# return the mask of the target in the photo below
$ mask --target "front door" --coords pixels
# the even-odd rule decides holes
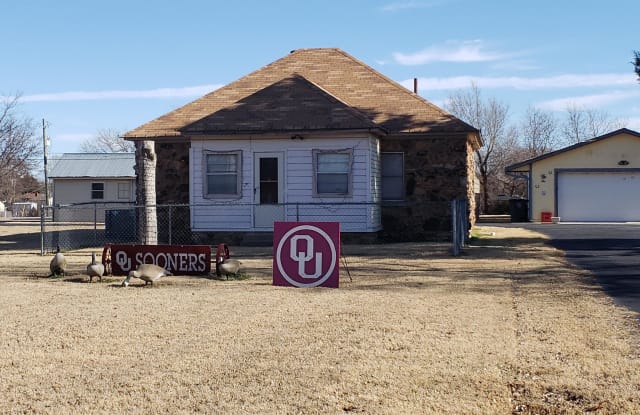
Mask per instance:
[[[254,227],[257,228],[272,230],[274,221],[282,221],[284,218],[284,213],[283,196],[284,192],[283,185],[283,153],[277,152],[272,152],[268,153],[254,153]]]

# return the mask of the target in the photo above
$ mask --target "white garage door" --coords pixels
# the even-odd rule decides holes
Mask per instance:
[[[570,221],[601,221],[605,222],[628,221],[640,221],[640,172],[560,172],[558,176],[558,214],[563,222]]]

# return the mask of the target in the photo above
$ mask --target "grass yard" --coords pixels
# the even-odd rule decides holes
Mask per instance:
[[[638,316],[614,305],[585,272],[568,266],[560,252],[546,245],[541,235],[514,228],[477,227],[475,245],[458,258],[449,257],[447,244],[400,244],[369,246],[343,246],[353,281],[342,272],[340,289],[296,289],[271,286],[270,249],[232,247],[232,254],[244,263],[247,280],[220,280],[177,276],[160,280],[154,287],[143,287],[139,279],[126,289],[119,286],[124,277],[110,277],[89,285],[83,271],[90,259],[90,251],[67,253],[72,273],[65,278],[47,279],[49,258],[21,248],[19,242],[36,229],[0,221],[0,413],[78,413],[365,414],[640,414],[640,331]]]

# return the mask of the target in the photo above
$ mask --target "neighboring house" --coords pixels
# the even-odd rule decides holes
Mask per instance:
[[[561,221],[601,221],[605,222],[640,221],[640,133],[624,128],[559,150],[506,167],[506,173],[513,175],[521,175],[529,181],[529,219],[535,221],[551,221],[551,217],[559,217]]]
[[[38,217],[38,202],[14,202],[12,205],[12,217]]]
[[[482,144],[478,130],[451,115],[339,49],[299,49],[270,64],[199,99],[128,132],[123,138],[135,141],[154,140],[157,157],[156,180],[157,204],[190,203],[189,226],[194,232],[252,232],[271,231],[275,220],[339,221],[343,232],[366,233],[397,240],[425,239],[450,229],[449,201],[459,198],[469,199],[469,222],[474,223],[474,152]]]
[[[57,207],[65,205],[74,205],[73,208],[59,209],[54,216],[56,220],[65,221],[104,221],[104,209],[113,209],[128,206],[135,202],[135,155],[131,153],[66,153],[53,161],[48,176],[52,183],[53,193],[53,205]]]

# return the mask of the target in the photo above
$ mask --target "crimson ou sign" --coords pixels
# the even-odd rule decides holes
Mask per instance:
[[[338,288],[339,282],[340,233],[339,222],[274,222],[274,236],[273,285],[281,286],[310,287],[320,286]]]
[[[127,275],[131,270],[135,270],[141,264],[154,264],[163,267],[175,275],[206,275],[210,273],[211,269],[211,247],[207,245],[120,245],[114,244],[108,246],[110,253],[112,272],[113,275]],[[103,262],[105,259],[105,255],[103,255]]]

